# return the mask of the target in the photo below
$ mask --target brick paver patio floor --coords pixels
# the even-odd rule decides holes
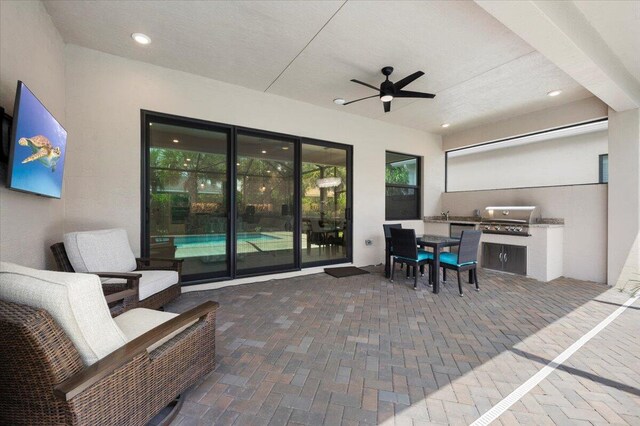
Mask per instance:
[[[414,292],[411,280],[399,279],[394,284],[383,278],[381,268],[370,268],[371,274],[339,279],[321,274],[184,294],[166,309],[178,313],[209,299],[220,302],[217,319],[217,369],[187,395],[186,401],[174,424],[234,425],[359,424],[412,425],[433,424],[470,424],[624,303],[629,296],[597,284],[562,278],[546,284],[530,279],[484,271],[479,271],[481,290],[478,294],[467,283],[465,297],[459,298],[452,276],[439,295],[432,294],[426,286]],[[500,417],[494,424],[640,424],[640,303],[634,304]]]

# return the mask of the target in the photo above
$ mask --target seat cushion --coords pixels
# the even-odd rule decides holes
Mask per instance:
[[[126,336],[129,341],[133,340],[148,331],[177,316],[178,314],[142,308],[135,308],[117,316],[114,320]],[[147,348],[149,353],[197,321],[193,321],[185,326],[170,334]]]
[[[139,281],[139,300],[141,301],[149,297],[166,289],[179,282],[179,277],[177,271],[165,270],[143,270],[141,271],[135,271],[136,274],[140,274],[142,275]],[[102,281],[105,284],[123,283],[127,281],[120,279],[106,279]]]
[[[458,264],[458,255],[455,253],[446,252],[442,252],[441,254],[440,252],[440,261],[441,263],[445,263],[456,266],[464,266],[474,264],[478,262],[467,262],[462,264]]]
[[[136,261],[135,256],[131,249],[126,231],[122,229],[110,229],[94,231],[68,233],[64,235],[64,245],[70,262],[76,272],[132,272],[136,267]]]
[[[425,250],[419,249],[418,252],[418,257],[417,261],[421,262],[422,261],[429,260],[433,259],[433,255],[432,253]],[[400,256],[396,256],[397,259],[407,261],[415,262],[417,260],[415,259],[411,259]]]
[[[89,366],[125,344],[128,340],[111,317],[102,289],[99,278],[95,275],[46,271],[41,271],[0,261],[0,299],[47,311],[62,329],[77,349],[84,364]]]

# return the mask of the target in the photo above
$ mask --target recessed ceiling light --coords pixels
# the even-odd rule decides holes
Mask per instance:
[[[271,173],[271,171],[269,170],[267,170],[266,173]]]
[[[237,164],[236,162],[236,166],[240,166],[240,165],[239,161]]]
[[[266,154],[268,152],[266,150],[262,150],[261,152],[262,154]]]
[[[450,125],[450,123],[444,123],[440,125],[442,126],[440,127],[444,128],[448,128]]]
[[[346,100],[342,98],[337,98],[333,100],[334,103],[338,105],[344,105],[346,102]]]
[[[562,92],[562,90],[554,90],[547,93],[548,96],[553,97],[560,95]]]
[[[146,35],[142,33],[135,33],[131,34],[131,36],[136,42],[142,45],[147,45],[151,43],[151,38]]]
[[[284,146],[283,145],[282,150],[287,150],[290,148],[288,146]]]
[[[189,165],[186,163],[184,163],[183,166],[186,167]]]
[[[189,162],[192,160],[189,158],[187,158],[186,161]]]
[[[179,143],[179,140],[177,139],[173,139],[173,143]]]

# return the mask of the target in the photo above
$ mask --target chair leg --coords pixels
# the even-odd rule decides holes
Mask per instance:
[[[434,269],[432,264],[429,264],[428,267],[428,282],[429,286],[432,286],[433,284],[433,269]]]
[[[394,257],[392,264],[391,276],[390,281],[393,282],[394,282],[394,278],[396,267],[396,261]]]
[[[477,268],[475,269],[473,269],[473,274],[475,285],[475,290],[478,291],[480,290],[479,287],[478,279],[477,274]]]
[[[417,264],[416,264],[413,269],[414,271],[414,290],[418,289],[417,288],[418,271],[418,267]]]
[[[457,271],[457,275],[459,291],[459,294],[462,298],[463,294],[463,290],[462,287],[461,276],[460,271]]]
[[[469,280],[468,281],[470,284],[473,283],[473,269],[470,269],[468,273],[469,277],[468,276]]]
[[[442,281],[445,282],[447,281],[447,276],[446,278],[447,272],[446,268],[442,268]]]

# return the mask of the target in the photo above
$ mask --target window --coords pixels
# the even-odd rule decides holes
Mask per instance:
[[[449,151],[446,155],[446,191],[468,191],[589,184],[596,184],[602,181],[602,160],[600,160],[600,177],[596,159],[600,154],[608,151],[607,119],[582,124],[570,126]]]
[[[608,183],[608,154],[602,154],[600,155],[599,156],[599,183]]]
[[[386,220],[413,220],[420,219],[421,213],[421,208],[420,195],[421,191],[420,182],[420,158],[415,156],[390,152],[386,152],[385,182],[386,184]]]

